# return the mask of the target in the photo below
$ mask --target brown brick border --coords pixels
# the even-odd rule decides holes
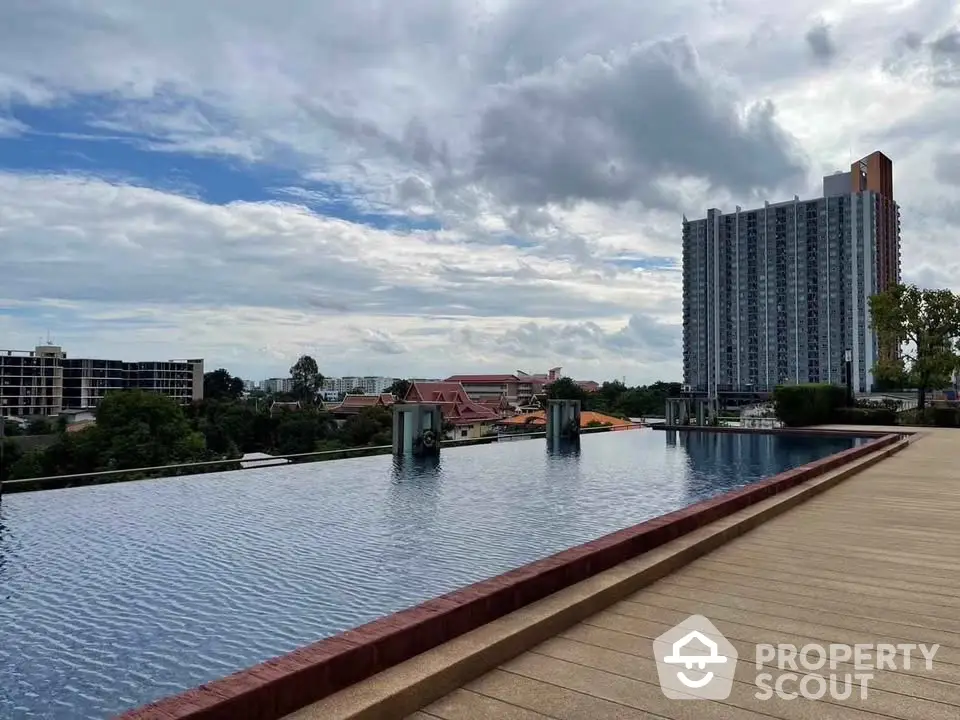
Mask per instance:
[[[649,426],[653,430],[687,432],[730,433],[745,434],[810,436],[821,437],[874,438],[881,437],[887,434],[898,434],[907,435],[915,433],[915,429],[904,432],[905,428],[892,426],[886,431],[860,429],[856,426],[851,426],[849,430],[845,429],[816,427],[810,428],[796,427],[748,428],[721,426],[690,426],[657,424]]]
[[[275,720],[547,596],[756,503],[897,442],[903,433],[891,434],[781,429],[780,434],[871,436],[872,441],[772,477],[611,534],[342,633],[185,692],[124,713],[120,720]],[[708,429],[723,432],[730,428]]]

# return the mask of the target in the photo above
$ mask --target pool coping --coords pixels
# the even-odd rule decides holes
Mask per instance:
[[[857,438],[874,437],[890,434],[908,435],[916,433],[920,428],[914,428],[906,426],[889,426],[889,430],[867,430],[857,426],[851,426],[849,430],[837,428],[817,427],[765,427],[749,428],[725,426],[711,426],[654,424],[649,426],[651,429],[663,431],[723,433],[774,435],[789,435],[819,437],[844,437]]]
[[[808,429],[743,429],[694,427],[695,431],[706,431],[823,436],[868,437],[872,441],[613,533],[422,603],[184,692],[123,713],[121,720],[276,720],[532,604],[767,499],[897,443],[913,433],[904,432],[812,430]]]

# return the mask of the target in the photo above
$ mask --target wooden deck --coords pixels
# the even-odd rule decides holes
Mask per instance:
[[[906,449],[644,589],[410,716],[411,720],[531,720],[549,718],[564,720],[622,720],[636,718],[762,720],[781,718],[795,720],[896,718],[926,720],[960,719],[960,430],[933,430]],[[755,644],[940,643],[930,672],[916,653],[911,669],[876,670],[865,700],[856,691],[850,700],[757,700]],[[660,690],[651,641],[693,613],[707,616],[739,652],[733,692],[725,702],[668,700]],[[848,664],[836,672],[858,672]]]

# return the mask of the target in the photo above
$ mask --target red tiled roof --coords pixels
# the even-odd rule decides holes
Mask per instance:
[[[343,408],[350,407],[364,407],[377,405],[380,400],[380,396],[372,395],[346,394],[341,402],[339,407]]]
[[[488,384],[511,382],[520,382],[520,378],[512,374],[492,374],[488,375],[455,375],[446,379],[445,382],[450,383]]]
[[[460,383],[451,382],[423,383],[414,382],[410,385],[405,401],[429,403],[438,405],[443,415],[444,421],[456,425],[472,424],[479,422],[492,422],[499,419],[499,414],[485,405],[471,400]]]
[[[487,407],[500,409],[509,407],[509,404],[504,396],[501,395],[499,398],[493,399],[479,399],[478,403]]]
[[[369,407],[388,407],[393,405],[396,401],[394,397],[390,394],[372,395],[346,394],[341,403],[331,408],[330,411],[335,414],[357,414],[363,409]]]

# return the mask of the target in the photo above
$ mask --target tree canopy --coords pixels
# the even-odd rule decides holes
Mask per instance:
[[[880,346],[893,348],[899,351],[899,357],[881,357],[874,369],[875,376],[891,385],[918,388],[918,409],[923,410],[927,391],[948,385],[952,375],[960,366],[960,298],[949,290],[937,290],[921,289],[914,285],[898,285],[870,298],[872,321]]]
[[[242,378],[232,376],[226,369],[220,368],[204,374],[204,399],[233,401],[238,399],[243,395],[244,385]]]
[[[411,380],[403,379],[397,379],[391,386],[386,389],[386,392],[395,396],[396,398],[401,400],[405,398],[412,384]]]
[[[582,402],[586,400],[587,394],[574,380],[568,377],[562,377],[553,382],[547,387],[546,392],[548,399],[561,400],[579,400]]]
[[[316,362],[310,355],[302,355],[290,369],[290,374],[292,382],[292,395],[301,402],[315,403],[322,386],[324,378],[320,372]]]
[[[679,395],[681,390],[681,383],[657,382],[647,386],[628,387],[620,381],[604,382],[597,392],[587,392],[570,378],[564,377],[552,383],[546,390],[547,399],[562,399],[581,400],[583,410],[591,410],[623,417],[641,417],[651,415],[658,415],[664,412],[667,398]]]

